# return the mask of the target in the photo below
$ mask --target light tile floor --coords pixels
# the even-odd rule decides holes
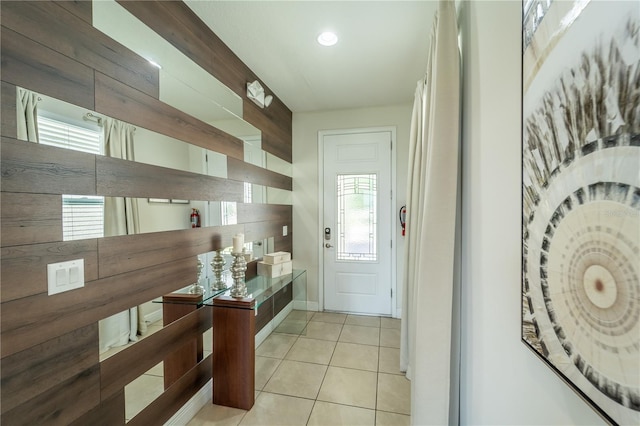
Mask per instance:
[[[208,404],[191,420],[188,426],[221,425],[303,425],[334,426],[343,425],[388,425],[401,426],[410,424],[410,383],[399,370],[399,343],[400,321],[387,318],[328,313],[293,311],[283,322],[256,350],[256,401],[254,407],[248,411]]]

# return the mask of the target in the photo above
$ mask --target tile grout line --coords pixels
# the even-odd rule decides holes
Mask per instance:
[[[338,341],[336,341],[327,365],[325,371],[324,375],[317,392],[311,412],[309,413],[309,417],[307,420],[306,425],[308,425],[311,418],[311,416],[318,400],[319,395],[325,380],[332,360],[336,350]],[[344,323],[341,327],[341,330],[339,335],[338,336],[338,340],[342,330]]]

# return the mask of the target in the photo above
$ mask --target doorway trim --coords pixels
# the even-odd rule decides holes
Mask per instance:
[[[391,287],[392,291],[391,304],[391,318],[399,318],[400,310],[397,300],[397,244],[397,213],[399,208],[397,204],[396,161],[397,143],[396,138],[397,126],[382,126],[375,127],[352,128],[329,130],[322,130],[318,132],[318,192],[317,196],[318,206],[317,216],[318,220],[317,236],[318,246],[318,309],[321,313],[324,309],[324,252],[323,248],[324,238],[324,137],[331,135],[383,132],[390,132],[392,144],[391,155],[391,188],[392,192],[391,207],[391,223],[389,223],[391,238]]]

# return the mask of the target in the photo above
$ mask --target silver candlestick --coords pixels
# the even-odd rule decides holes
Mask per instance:
[[[243,253],[232,253],[233,257],[234,257],[233,262],[230,268],[233,280],[233,285],[229,294],[233,297],[247,297],[247,289],[245,283],[245,273],[247,266]]]
[[[214,275],[214,282],[212,286],[212,290],[221,290],[226,289],[226,284],[222,278],[222,274],[224,267],[225,263],[226,263],[224,258],[221,254],[221,250],[217,250],[215,255],[210,264]]]
[[[197,277],[196,281],[189,289],[189,293],[194,294],[204,294],[205,290],[203,286],[199,285],[201,278],[204,265],[198,256],[197,265]]]

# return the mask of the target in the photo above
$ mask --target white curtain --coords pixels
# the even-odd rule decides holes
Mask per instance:
[[[450,392],[457,389],[457,385],[451,383],[452,359],[457,359],[457,355],[451,353],[456,226],[457,198],[459,169],[460,65],[454,0],[440,0],[432,29],[426,76],[417,86],[411,126],[407,192],[407,230],[405,246],[403,313],[401,333],[401,368],[411,380],[412,420],[415,424],[447,424],[458,421],[450,417]]]
[[[146,324],[141,313],[141,305],[105,319],[99,322],[100,334],[100,351],[104,352],[111,347],[124,345],[131,341],[137,341],[137,335],[146,333]],[[138,233],[140,229],[137,200],[126,197],[105,197],[104,216],[105,220],[104,227],[105,236],[129,235]],[[105,118],[102,123],[105,149],[105,156],[129,160],[134,160],[134,138],[135,126],[110,118]]]
[[[21,140],[29,141],[38,143],[37,114],[37,107],[39,99],[37,94],[28,90],[18,87],[16,93],[17,97],[16,99],[17,131],[17,138]]]

